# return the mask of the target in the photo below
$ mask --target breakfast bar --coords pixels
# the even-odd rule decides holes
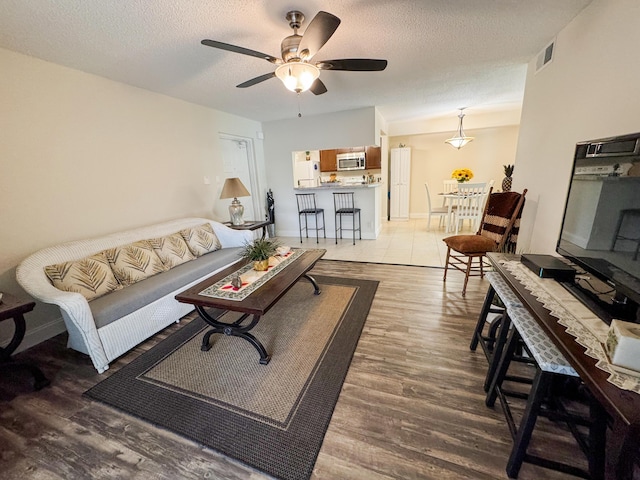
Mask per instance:
[[[323,183],[319,186],[294,188],[294,193],[315,193],[318,208],[324,208],[325,212],[326,230],[327,236],[332,237],[335,230],[334,206],[333,193],[348,192],[354,192],[355,207],[361,208],[362,236],[363,239],[376,239],[381,231],[381,201],[382,203],[381,183],[344,184],[336,182],[334,183]]]

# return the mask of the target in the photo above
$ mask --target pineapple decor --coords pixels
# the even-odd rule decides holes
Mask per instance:
[[[507,165],[503,165],[504,169],[505,177],[502,181],[502,190],[503,192],[507,192],[511,191],[512,185],[512,176],[514,169],[514,165],[509,164]]]

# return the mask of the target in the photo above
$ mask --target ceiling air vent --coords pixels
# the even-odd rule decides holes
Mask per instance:
[[[552,62],[555,44],[555,38],[551,43],[546,46],[537,56],[536,61],[536,68],[535,73],[537,73],[550,63]]]

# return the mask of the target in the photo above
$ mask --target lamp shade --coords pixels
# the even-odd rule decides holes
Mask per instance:
[[[274,73],[284,84],[286,88],[294,92],[299,93],[303,92],[309,89],[320,74],[319,69],[314,65],[303,62],[290,62],[279,66]]]
[[[233,198],[241,197],[246,196],[250,196],[250,194],[243,184],[239,178],[234,177],[225,179],[222,191],[220,195],[220,199]]]

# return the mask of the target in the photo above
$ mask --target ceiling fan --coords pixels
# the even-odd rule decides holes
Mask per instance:
[[[275,71],[259,76],[237,85],[238,88],[246,88],[257,84],[274,77],[280,78],[288,89],[297,93],[309,90],[316,95],[321,95],[327,91],[326,86],[319,78],[320,70],[365,71],[383,71],[387,65],[387,60],[358,58],[354,59],[346,59],[328,60],[311,63],[312,59],[320,49],[332,36],[341,22],[339,18],[329,13],[321,11],[311,20],[303,35],[299,35],[298,31],[305,18],[302,12],[293,10],[287,13],[286,18],[294,34],[284,38],[281,44],[281,58],[245,48],[217,41],[207,39],[200,41],[204,45],[246,55],[262,58],[277,66]]]

